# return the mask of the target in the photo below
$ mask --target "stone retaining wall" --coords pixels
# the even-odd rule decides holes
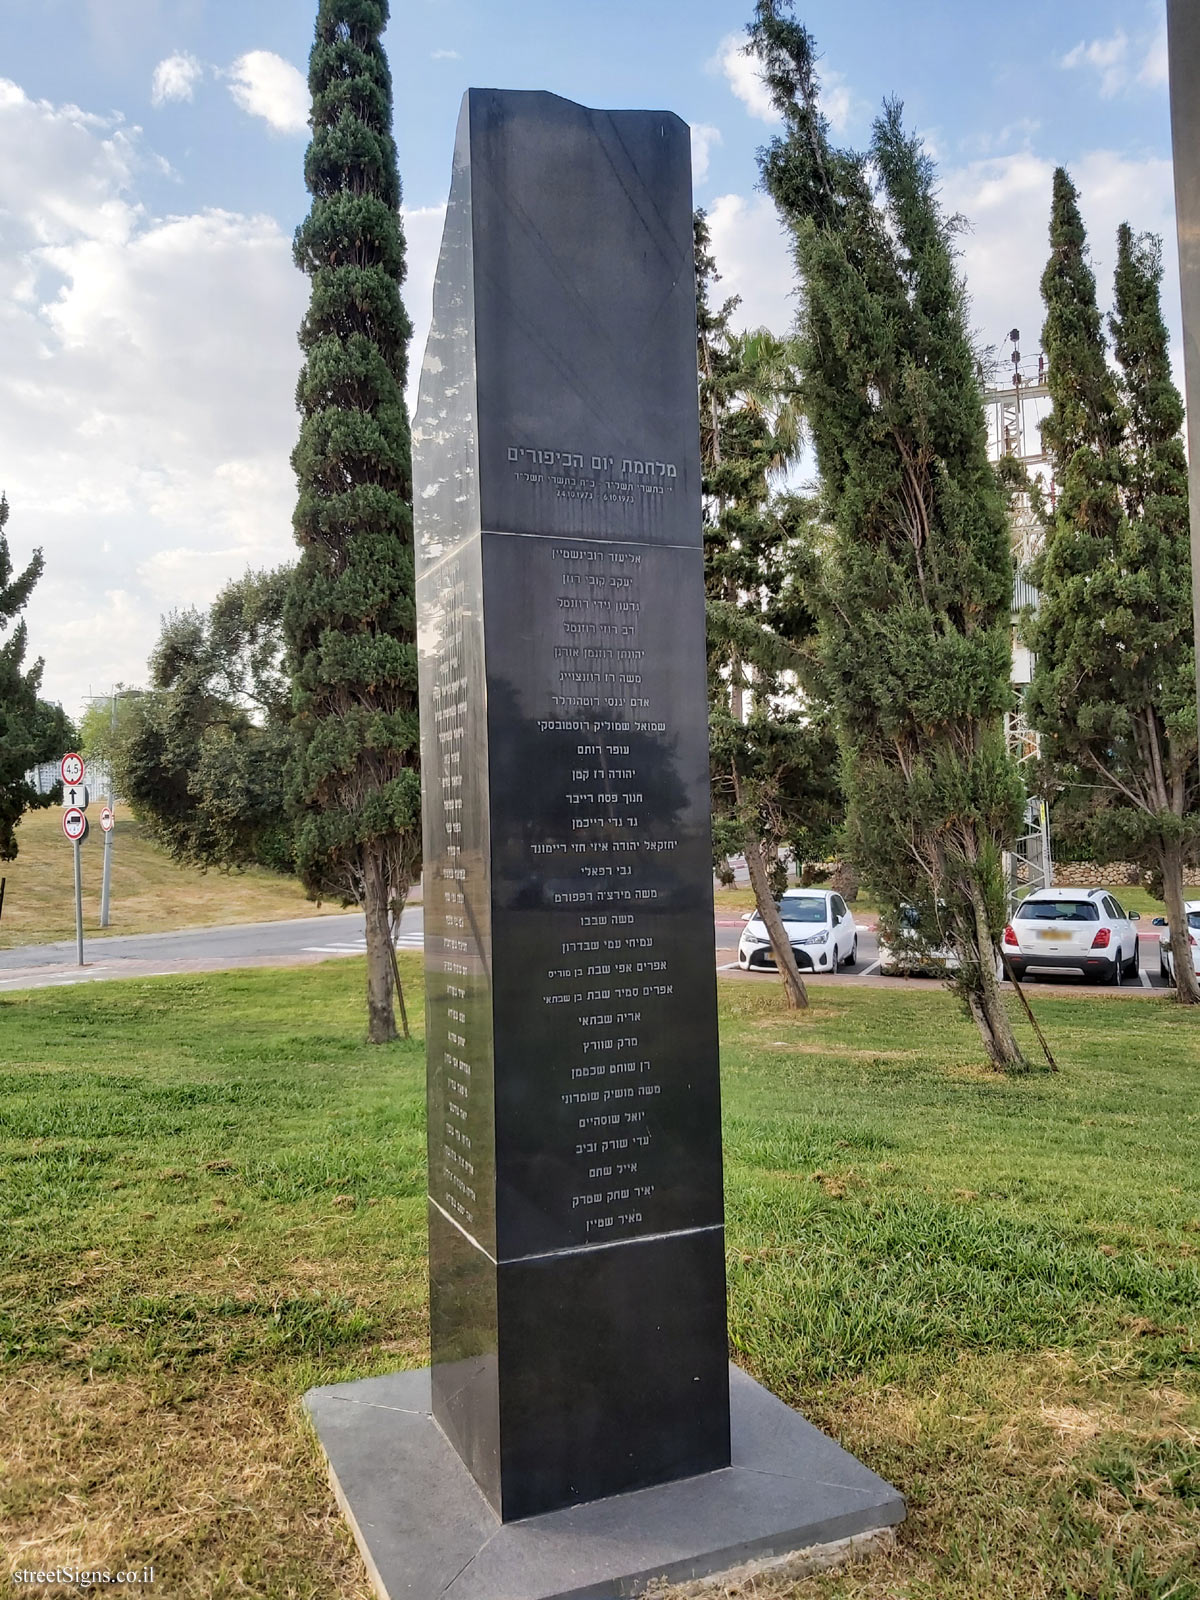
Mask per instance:
[[[1056,887],[1106,887],[1117,888],[1145,885],[1146,879],[1143,870],[1135,864],[1123,862],[1102,864],[1084,861],[1067,863],[1055,862],[1053,866],[1053,882]],[[846,870],[846,863],[836,862],[805,863],[806,876],[810,882],[816,879],[828,879],[836,872]],[[1184,869],[1184,885],[1189,888],[1200,888],[1200,865]],[[1029,875],[1028,867],[1018,867],[1019,882],[1028,882]],[[846,899],[854,899],[853,894],[847,894]]]
[[[1068,863],[1055,862],[1053,868],[1053,882],[1056,887],[1118,887],[1139,886],[1145,882],[1145,876],[1141,868],[1134,864],[1121,862],[1102,864],[1084,861]],[[1200,868],[1192,867],[1184,870],[1184,884],[1188,887],[1200,887]]]

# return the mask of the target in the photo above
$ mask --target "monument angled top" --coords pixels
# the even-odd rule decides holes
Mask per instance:
[[[696,337],[689,128],[672,112],[593,110],[545,92],[472,89],[465,94],[459,121],[451,188],[414,430],[417,446],[436,443],[445,451],[446,471],[425,487],[424,538],[462,531],[462,498],[473,500],[482,529],[535,536],[573,536],[695,548],[702,543],[695,358]],[[466,411],[479,422],[467,442],[454,435]],[[546,395],[554,395],[553,422],[547,425]],[[600,229],[606,233],[605,250],[595,248]]]

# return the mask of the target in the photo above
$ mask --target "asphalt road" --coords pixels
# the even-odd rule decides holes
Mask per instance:
[[[252,967],[302,964],[365,952],[365,925],[361,912],[344,915],[192,929],[157,934],[86,938],[84,945],[85,967],[77,966],[75,941],[0,949],[0,991],[123,978]],[[405,909],[397,948],[422,949],[423,909],[419,904]]]
[[[115,979],[265,966],[306,964],[365,952],[364,918],[360,912],[345,915],[193,929],[144,935],[85,938],[85,967],[77,966],[74,941],[0,949],[0,992]],[[878,971],[876,934],[871,923],[859,923],[859,959],[855,969],[832,974],[805,974],[807,982],[922,986],[939,980],[883,978]],[[740,916],[719,916],[714,927],[717,971],[727,975],[737,972],[736,951],[742,925]],[[1158,968],[1157,931],[1141,931],[1141,984],[1127,984],[1126,993],[1164,988]],[[423,908],[418,904],[404,910],[398,944],[399,949],[423,948]],[[1098,992],[1078,981],[1063,976],[1055,986]],[[745,981],[772,982],[772,972],[742,974]]]

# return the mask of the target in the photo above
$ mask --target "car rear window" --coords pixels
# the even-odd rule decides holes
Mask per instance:
[[[1092,922],[1100,920],[1099,906],[1089,901],[1065,900],[1050,901],[1046,900],[1027,901],[1021,904],[1017,912],[1017,918],[1026,920]]]
[[[1190,912],[1187,918],[1188,926],[1193,929],[1200,929],[1200,912]]]
[[[786,920],[803,923],[824,923],[828,920],[827,911],[827,903],[823,898],[811,897],[785,896],[780,903],[781,916]]]

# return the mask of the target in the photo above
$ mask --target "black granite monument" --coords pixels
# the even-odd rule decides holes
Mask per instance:
[[[378,1594],[391,1600],[610,1600],[662,1575],[681,1580],[812,1551],[816,1565],[884,1538],[904,1513],[898,1494],[727,1361],[711,864],[689,130],[670,113],[591,111],[546,93],[479,91],[465,96],[413,440],[425,835],[431,1369],[314,1390],[305,1399]]]
[[[434,1415],[505,1520],[728,1465],[730,1448],[715,990],[689,132],[668,113],[590,111],[548,94],[471,91],[464,104],[414,437],[425,834],[431,1298]]]

